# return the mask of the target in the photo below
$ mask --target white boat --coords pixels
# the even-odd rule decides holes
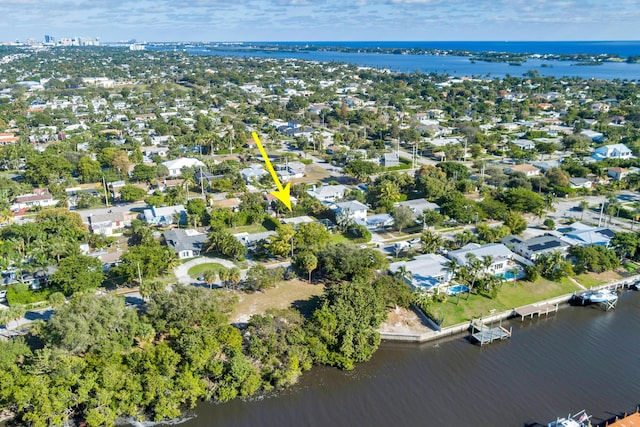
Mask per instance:
[[[570,415],[565,418],[559,418],[552,422],[547,425],[547,427],[591,427],[590,418],[592,417],[588,415],[585,410],[583,410],[573,415],[574,416]]]
[[[616,292],[608,289],[604,289],[596,292],[591,293],[589,296],[589,301],[592,303],[598,303],[611,302],[617,300],[618,296]]]

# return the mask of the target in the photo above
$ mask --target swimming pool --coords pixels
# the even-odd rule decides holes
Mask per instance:
[[[507,280],[511,280],[516,278],[517,274],[514,274],[514,272],[510,270],[496,275],[496,277],[501,277]]]
[[[469,292],[469,288],[465,285],[455,285],[449,287],[445,289],[445,291],[447,295],[455,295],[459,293],[465,292]]]

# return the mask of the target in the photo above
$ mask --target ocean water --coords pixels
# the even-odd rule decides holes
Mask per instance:
[[[182,426],[188,427],[222,426],[231,427],[274,426],[345,427],[360,426],[383,427],[391,426],[510,427],[545,425],[556,418],[585,409],[590,414],[594,425],[625,412],[631,412],[640,402],[640,292],[629,291],[622,294],[615,310],[606,312],[596,307],[567,307],[554,314],[522,322],[518,319],[505,324],[513,327],[513,338],[481,347],[469,343],[464,335],[433,343],[413,344],[384,343],[371,360],[348,372],[319,366],[304,374],[298,385],[272,396],[246,401],[237,400],[223,404],[202,403]]]
[[[403,55],[386,53],[323,51],[288,51],[250,50],[248,43],[243,45],[221,45],[214,51],[198,46],[185,48],[186,52],[197,55],[207,55],[241,57],[276,58],[282,59],[291,58],[322,62],[341,62],[401,72],[416,72],[445,74],[455,76],[472,76],[484,78],[511,76],[521,76],[530,71],[535,71],[544,76],[589,78],[608,80],[624,80],[635,81],[640,79],[640,64],[621,62],[606,62],[599,65],[581,65],[574,61],[562,61],[546,59],[529,59],[521,65],[516,66],[501,62],[472,61],[466,56],[418,54]],[[617,54],[623,56],[640,55],[640,42],[635,41],[627,42],[312,42],[276,42],[282,46],[336,46],[340,45],[354,48],[365,47],[404,48],[419,47],[423,48],[467,50],[478,52],[494,51],[562,54],[578,53],[599,54],[604,53]],[[174,49],[169,46],[149,46],[148,50],[161,50]]]

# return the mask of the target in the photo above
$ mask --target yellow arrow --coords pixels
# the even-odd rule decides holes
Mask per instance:
[[[288,209],[292,210],[291,204],[290,191],[290,183],[287,183],[284,189],[271,163],[263,146],[262,145],[256,132],[252,132],[252,136],[265,162],[268,171],[274,180],[278,190],[270,193],[282,202],[283,202]]]

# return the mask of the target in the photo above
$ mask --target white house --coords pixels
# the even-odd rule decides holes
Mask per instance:
[[[162,163],[169,171],[169,176],[175,177],[176,176],[180,176],[182,173],[182,168],[187,167],[205,167],[204,163],[197,159],[193,158],[188,158],[180,158],[173,160],[166,161]]]
[[[354,220],[362,220],[366,219],[367,215],[368,207],[360,202],[354,200],[348,201],[337,203],[333,206],[337,216],[347,214]]]
[[[113,235],[115,230],[120,229],[126,226],[123,212],[111,212],[111,213],[91,215],[88,217],[89,229],[94,234],[101,234],[107,236]]]
[[[397,262],[390,264],[389,269],[392,273],[396,273],[404,265],[406,270],[411,273],[411,277],[404,279],[413,287],[419,290],[432,290],[442,286],[448,285],[452,275],[446,267],[447,259],[437,254],[425,254],[417,256],[414,260]]]
[[[53,197],[45,187],[44,189],[34,189],[32,193],[16,196],[10,208],[13,211],[18,211],[24,209],[29,209],[37,206],[42,207],[57,206],[58,200],[53,199]]]
[[[632,151],[624,144],[613,144],[596,148],[592,156],[594,159],[598,161],[606,159],[629,159],[633,157]]]
[[[260,178],[268,173],[261,164],[252,164],[247,168],[245,168],[240,171],[241,175],[245,181],[245,182],[249,183],[255,180],[259,180]]]
[[[176,223],[174,216],[179,216],[179,222],[183,222],[186,218],[186,211],[183,205],[173,205],[175,206],[157,207],[152,207],[143,211],[143,217],[147,223],[157,225],[168,225]]]
[[[567,242],[553,235],[543,235],[524,240],[516,236],[506,236],[501,242],[510,247],[515,252],[532,261],[538,258],[539,256],[547,253],[559,251],[565,256],[570,246]]]
[[[338,185],[323,185],[318,187],[314,186],[312,190],[307,190],[307,193],[311,196],[323,202],[335,202],[344,198],[345,191],[348,190],[346,186],[340,184]]]
[[[511,269],[514,265],[513,261],[515,254],[502,243],[496,243],[481,245],[474,243],[470,243],[457,250],[448,252],[447,257],[455,261],[461,266],[468,266],[470,257],[474,256],[482,261],[487,257],[491,257],[492,263],[485,271],[488,273],[496,275],[504,273]]]

